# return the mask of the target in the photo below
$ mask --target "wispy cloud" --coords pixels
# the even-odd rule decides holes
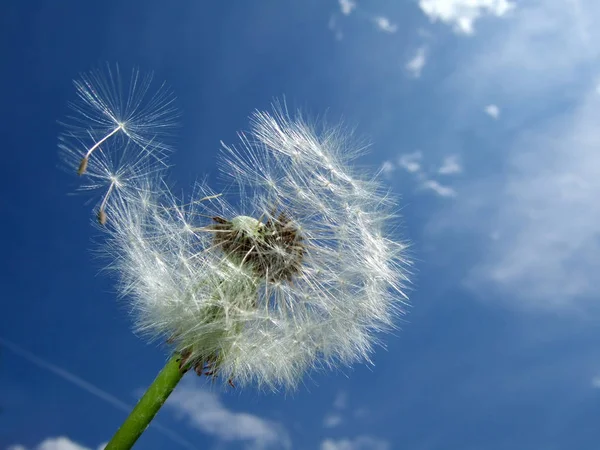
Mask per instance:
[[[406,63],[405,67],[408,72],[415,78],[419,78],[427,60],[427,52],[426,47],[422,46],[423,47],[418,48],[414,56]]]
[[[359,419],[363,419],[369,416],[370,412],[367,408],[361,407],[353,409],[353,414],[354,418]]]
[[[357,5],[355,1],[351,0],[338,0],[341,12],[345,15],[349,15],[355,9]]]
[[[506,26],[495,30],[479,40],[479,46],[457,62],[457,77],[464,77],[471,97],[480,102],[498,94],[498,84],[511,87],[503,90],[503,103],[510,101],[519,102],[535,100],[536,104],[520,104],[521,113],[532,112],[536,105],[541,106],[540,100],[547,101],[559,97],[561,88],[565,91],[582,82],[593,83],[598,80],[585,74],[599,74],[595,63],[600,55],[600,48],[592,44],[600,38],[600,30],[596,29],[590,19],[600,14],[600,4],[594,0],[569,1],[561,0],[547,0],[522,4],[515,10]]]
[[[378,16],[373,18],[373,21],[379,30],[380,30],[387,33],[395,33],[397,30],[397,25],[391,23],[391,22],[387,17],[383,16]]]
[[[338,414],[332,413],[328,413],[324,418],[323,422],[323,426],[326,428],[332,428],[342,424],[343,420],[342,416]]]
[[[514,3],[508,0],[419,0],[419,5],[422,11],[433,21],[439,20],[452,26],[457,32],[469,35],[474,33],[474,24],[482,15],[491,15],[499,17],[504,16],[515,7]]]
[[[344,421],[343,413],[347,406],[348,397],[346,392],[341,391],[337,394],[333,404],[333,411],[326,414],[323,420],[323,426],[326,428],[332,428],[337,426],[343,423]]]
[[[340,391],[336,396],[336,397],[333,404],[334,408],[338,410],[342,410],[346,408],[347,407],[348,397],[347,393],[344,391]]]
[[[462,173],[462,167],[459,161],[458,156],[454,155],[446,156],[437,172],[443,175],[452,175]]]
[[[493,104],[489,104],[491,105],[487,105],[484,109],[484,112],[491,117],[495,119],[498,119],[500,115],[500,109],[497,105]]]
[[[348,16],[359,9],[357,2],[354,0],[338,0],[341,16],[338,14],[333,14],[330,18],[328,26],[330,30],[332,30],[337,40],[343,39],[343,34],[337,17]],[[365,11],[361,11],[362,14],[354,14],[361,20],[365,20],[373,23],[378,30],[382,32],[392,34],[397,32],[398,28],[388,17],[381,15],[374,15]]]
[[[434,170],[425,170],[423,167],[423,154],[420,150],[414,152],[400,155],[397,159],[395,163],[388,160],[383,163],[381,169],[382,173],[389,176],[397,169],[402,169],[411,174],[417,182],[417,189],[424,190],[432,192],[441,197],[448,198],[456,197],[457,193],[453,187],[442,184],[433,177],[437,175],[455,175],[462,172],[462,168],[456,155],[452,155],[445,157],[440,166]]]
[[[337,440],[329,439],[324,440],[321,444],[321,450],[387,450],[390,448],[390,444],[386,441],[368,436],[360,436],[353,439],[341,439]]]
[[[398,165],[407,171],[411,173],[417,173],[421,171],[421,166],[420,162],[423,156],[421,151],[417,151],[415,152],[401,155],[398,159]]]
[[[497,94],[497,85],[511,86],[504,91],[503,104],[509,104],[519,117],[513,118],[510,139],[506,141],[502,152],[496,155],[505,171],[470,179],[460,187],[467,194],[441,217],[435,217],[436,225],[444,222],[459,230],[471,229],[471,247],[480,249],[479,257],[469,270],[464,282],[483,298],[504,301],[517,308],[581,311],[598,307],[599,286],[596,280],[600,271],[600,242],[597,237],[600,220],[600,131],[597,125],[600,121],[600,99],[597,93],[594,75],[600,73],[600,49],[588,43],[600,40],[600,31],[588,18],[600,16],[600,3],[594,0],[574,2],[548,0],[533,3],[516,10],[507,27],[499,29],[482,41],[479,48],[457,63],[461,69],[456,78],[456,86],[470,104],[476,105]]]
[[[341,41],[343,38],[343,33],[341,28],[335,15],[332,15],[329,20],[328,25],[329,30],[333,33],[336,40]]]
[[[573,304],[574,298],[598,295],[597,275],[600,271],[600,243],[597,238],[600,219],[600,206],[596,199],[600,196],[600,132],[596,129],[600,116],[598,99],[590,95],[588,101],[567,118],[562,116],[535,130],[530,130],[514,143],[510,158],[512,168],[500,186],[477,194],[488,196],[487,201],[496,204],[494,225],[500,234],[498,239],[490,243],[483,263],[472,269],[469,283],[486,291],[491,285],[504,291],[508,290],[525,306],[555,307]]]
[[[281,424],[261,418],[255,415],[243,412],[234,412],[225,407],[216,393],[205,390],[188,378],[181,383],[166,402],[167,407],[187,418],[191,426],[205,433],[216,437],[225,442],[239,441],[247,444],[250,448],[258,450],[267,449],[291,449],[291,442],[287,432]]]
[[[425,180],[422,184],[423,188],[432,190],[437,194],[442,197],[450,197],[448,198],[454,197],[457,195],[455,190],[451,187],[442,185],[438,181],[434,180]]]
[[[35,450],[92,450],[89,448],[81,445],[73,441],[68,438],[63,436],[64,437],[60,437],[48,438],[43,441],[35,447]],[[28,450],[27,448],[21,445],[15,445],[8,447],[8,450]],[[106,444],[103,444],[99,446],[98,445],[97,450],[103,450]]]
[[[389,175],[393,172],[394,172],[396,168],[394,164],[390,161],[384,161],[384,162],[381,167],[381,172],[385,175]]]

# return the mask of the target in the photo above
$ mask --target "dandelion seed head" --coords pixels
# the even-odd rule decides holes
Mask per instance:
[[[405,310],[409,262],[406,258],[406,247],[389,229],[397,220],[394,201],[376,179],[359,173],[349,164],[364,148],[354,148],[341,128],[318,128],[298,114],[291,116],[283,104],[276,104],[272,112],[257,111],[251,118],[251,132],[241,134],[238,146],[222,144],[219,166],[222,176],[237,187],[241,197],[232,203],[205,183],[198,183],[188,201],[176,198],[164,181],[164,146],[151,131],[166,109],[150,112],[138,106],[131,109],[116,104],[107,92],[113,85],[101,83],[98,89],[85,81],[77,87],[86,107],[79,110],[85,124],[60,141],[64,152],[76,168],[90,147],[86,138],[98,143],[117,126],[121,128],[95,148],[81,177],[86,189],[103,187],[105,193],[97,216],[109,238],[104,249],[119,280],[120,293],[130,304],[136,330],[152,339],[167,340],[199,374],[207,373],[240,386],[254,384],[266,389],[295,388],[307,371],[348,366],[357,362],[369,362],[375,346],[381,344],[376,333],[392,330]],[[140,119],[139,111],[145,112],[150,118]]]

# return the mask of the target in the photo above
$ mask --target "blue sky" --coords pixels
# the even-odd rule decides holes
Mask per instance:
[[[77,180],[60,170],[57,149],[58,121],[68,113],[67,102],[75,97],[71,79],[107,61],[152,72],[174,89],[182,115],[171,174],[181,191],[203,176],[218,186],[216,156],[220,141],[236,142],[236,131],[248,128],[247,115],[285,95],[288,104],[334,122],[341,119],[373,144],[361,164],[383,172],[384,179],[401,199],[403,237],[411,241],[415,265],[410,314],[373,358],[375,365],[312,375],[296,393],[279,395],[237,390],[221,392],[191,375],[186,377],[158,416],[159,427],[152,427],[139,439],[138,448],[285,449],[355,450],[410,449],[513,450],[596,449],[600,438],[599,274],[600,268],[600,130],[600,30],[595,26],[600,10],[597,0],[497,0],[325,1],[187,2],[58,0],[50,2],[6,2],[0,7],[3,161],[0,172],[3,248],[0,275],[3,289],[0,322],[0,448],[39,450],[94,450],[107,441],[166,359],[165,349],[134,336],[126,304],[117,302],[112,278],[100,273],[103,263],[91,254],[99,239],[87,197],[73,194]]]

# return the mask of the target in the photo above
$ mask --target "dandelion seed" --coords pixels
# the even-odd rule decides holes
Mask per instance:
[[[152,148],[152,154],[160,164],[171,148],[164,139],[170,136],[177,123],[178,114],[174,106],[174,95],[163,83],[152,93],[153,77],[151,73],[143,75],[136,69],[132,70],[130,77],[123,83],[119,65],[112,66],[107,64],[104,68],[100,68],[81,75],[74,83],[77,94],[77,101],[71,103],[70,107],[74,114],[62,123],[64,130],[60,138],[63,160],[76,169],[79,176],[86,174],[92,156],[102,145],[114,140],[117,147],[126,144],[129,140],[141,149]]]

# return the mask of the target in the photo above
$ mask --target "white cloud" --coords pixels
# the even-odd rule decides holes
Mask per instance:
[[[327,428],[331,428],[335,427],[339,425],[343,422],[343,419],[341,415],[337,414],[327,414],[324,419],[323,424],[323,426]]]
[[[484,109],[484,112],[494,119],[498,119],[500,115],[500,110],[498,106],[494,104],[489,104],[491,105],[487,105]]]
[[[457,174],[462,172],[462,167],[457,156],[456,155],[452,155],[444,158],[443,162],[441,166],[438,170],[438,174],[448,175]]]
[[[389,161],[384,161],[383,165],[382,163],[381,171],[386,175],[388,175],[395,171],[396,168],[395,167],[393,163]]]
[[[600,291],[596,282],[600,267],[600,248],[598,224],[600,224],[600,204],[597,200],[600,195],[600,133],[596,126],[600,119],[599,104],[595,98],[568,117],[557,118],[517,140],[510,158],[512,168],[496,198],[489,194],[497,203],[495,222],[503,236],[491,245],[482,265],[473,269],[470,281],[483,290],[491,284],[502,290],[514,293],[518,299],[527,301],[526,306],[552,307],[572,305],[574,298],[596,296]]]
[[[593,44],[600,39],[600,31],[591,20],[600,15],[600,3],[595,0],[532,0],[519,5],[505,27],[496,30],[477,41],[479,46],[455,63],[460,69],[455,74],[455,81],[463,87],[471,98],[480,103],[499,94],[498,86],[504,86],[502,102],[522,102],[526,99],[535,104],[520,105],[519,111],[525,113],[532,110],[536,105],[541,109],[546,109],[539,100],[554,98],[579,84],[587,78],[586,73],[598,74],[600,70],[594,62],[600,58],[600,47]]]
[[[591,384],[593,388],[600,389],[600,375],[593,377]]]
[[[391,23],[389,19],[388,18],[383,16],[378,16],[380,17],[375,17],[373,20],[376,25],[381,31],[389,33],[395,33],[397,30],[397,25]]]
[[[339,0],[339,4],[341,12],[345,15],[349,15],[356,7],[357,6],[355,1],[351,0]]]
[[[360,436],[354,439],[343,439],[339,440],[327,439],[321,443],[321,450],[387,450],[391,447],[388,442],[383,440],[367,436]]]
[[[510,139],[495,156],[505,170],[472,179],[461,187],[461,201],[453,203],[453,209],[434,219],[437,224],[446,223],[463,233],[468,229],[471,248],[477,248],[479,253],[464,282],[483,298],[504,301],[517,308],[580,311],[598,307],[600,262],[600,201],[600,128],[600,100],[592,74],[600,72],[600,49],[588,43],[600,40],[600,31],[588,19],[600,16],[600,3],[594,0],[570,1],[547,0],[531,2],[516,10],[509,26],[482,40],[479,50],[456,62],[461,69],[454,80],[467,103],[476,105],[498,92],[498,85],[504,86],[502,102],[510,105],[515,116],[511,121]]]
[[[363,419],[369,416],[369,410],[365,408],[356,408],[358,409],[354,409],[353,416],[357,419]]]
[[[514,3],[507,0],[419,0],[419,5],[423,12],[433,21],[439,20],[452,25],[457,32],[468,34],[473,34],[475,21],[485,14],[501,17],[505,15],[515,7]]]
[[[342,391],[340,391],[336,396],[335,400],[333,405],[335,409],[340,410],[342,410],[346,408],[348,399],[346,398],[348,397],[346,392]]]
[[[224,406],[216,393],[206,391],[196,386],[191,382],[184,381],[171,395],[165,404],[169,407],[188,418],[190,424],[203,432],[217,437],[223,441],[229,442],[234,441],[243,441],[251,445],[255,449],[266,449],[270,448],[283,449],[291,448],[290,439],[285,429],[279,424],[248,413],[231,411]]]
[[[422,159],[422,154],[420,151],[416,151],[416,152],[408,154],[401,155],[398,160],[398,165],[403,168],[407,171],[411,173],[415,173],[421,170],[420,160]]]
[[[457,193],[452,187],[443,185],[439,182],[431,178],[422,166],[423,155],[421,151],[417,151],[412,153],[400,155],[397,160],[397,166],[412,174],[418,183],[418,188],[432,192],[442,197],[449,198],[455,197]],[[462,172],[462,166],[458,163],[458,156],[452,155],[445,158],[442,164],[436,172],[443,175],[456,174]],[[385,161],[382,167],[382,172],[389,175],[396,169],[395,165],[389,161]]]
[[[339,41],[343,39],[343,33],[337,21],[336,17],[332,15],[329,20],[328,24],[328,28],[332,31],[335,37],[335,39]]]
[[[72,441],[66,437],[57,437],[53,438],[48,438],[43,441],[35,447],[35,450],[90,450],[89,448],[76,443]],[[8,448],[8,450],[27,450],[27,448],[21,445],[15,445]],[[99,450],[104,447],[100,445]]]
[[[333,407],[335,411],[327,414],[324,418],[323,422],[323,426],[327,428],[332,428],[337,426],[341,424],[344,420],[344,419],[341,413],[347,406],[347,394],[343,391],[339,391],[337,394],[333,403]]]
[[[423,182],[422,185],[423,188],[431,190],[437,194],[442,197],[455,197],[456,193],[454,189],[450,187],[441,185],[438,181],[429,179]]]
[[[426,49],[425,47],[420,47],[412,59],[408,61],[405,67],[415,78],[419,78],[427,60]]]

